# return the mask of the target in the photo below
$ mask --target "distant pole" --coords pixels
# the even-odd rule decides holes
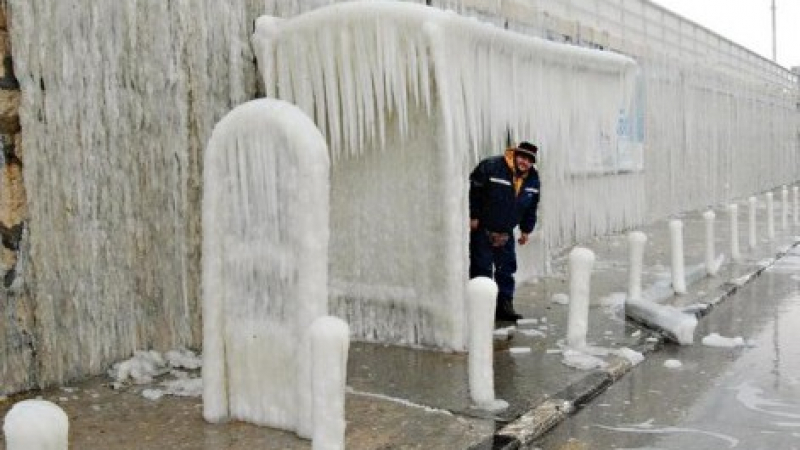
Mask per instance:
[[[777,50],[776,27],[776,1],[772,0],[771,13],[772,11],[772,58],[773,62],[777,62]]]

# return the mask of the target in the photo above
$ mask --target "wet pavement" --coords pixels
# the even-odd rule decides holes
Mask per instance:
[[[742,337],[747,345],[729,348],[700,345],[667,347],[656,353],[573,417],[556,427],[534,445],[544,450],[558,450],[568,448],[595,449],[654,449],[675,450],[689,448],[699,450],[734,448],[753,450],[766,449],[800,449],[800,351],[797,346],[800,333],[800,255],[796,249],[719,307],[698,326],[697,337],[717,333],[725,337]],[[673,368],[664,367],[667,360],[678,360],[683,365]]]
[[[567,251],[553,262],[552,275],[519,286],[515,306],[527,318],[535,318],[538,322],[519,326],[508,338],[495,340],[495,396],[509,402],[509,408],[494,415],[473,407],[469,399],[467,355],[352,342],[348,365],[347,423],[346,446],[349,450],[511,448],[540,438],[545,431],[577,410],[609,386],[632,380],[630,362],[617,356],[604,357],[610,367],[602,371],[577,370],[562,363],[559,342],[565,338],[568,306],[550,300],[569,293]],[[780,203],[775,206],[776,239],[767,242],[763,201],[759,213],[759,241],[756,249],[747,249],[746,214],[739,213],[740,243],[743,259],[735,264],[729,257],[715,277],[693,277],[701,271],[705,250],[705,227],[701,210],[683,215],[686,271],[693,279],[685,295],[667,297],[663,303],[683,306],[698,303],[712,305],[695,334],[695,344],[686,348],[664,343],[663,336],[624,319],[621,306],[628,283],[628,246],[626,233],[594,239],[581,245],[595,251],[596,261],[592,280],[588,343],[608,349],[627,347],[643,353],[647,360],[632,370],[640,373],[672,352],[700,348],[698,343],[711,321],[755,321],[764,314],[762,309],[739,309],[727,306],[727,300],[799,240],[800,226],[790,225],[784,230],[780,220]],[[146,400],[140,393],[149,386],[130,386],[117,390],[109,388],[110,379],[101,377],[62,388],[26,395],[43,397],[61,405],[69,416],[71,449],[309,449],[312,445],[291,433],[240,423],[214,425],[203,422],[200,398],[164,397],[157,400]],[[669,287],[671,257],[667,220],[662,220],[639,229],[649,235],[645,251],[644,290]],[[727,212],[716,208],[716,253],[730,254]],[[663,409],[663,403],[631,396],[628,402],[636,401],[639,408]],[[4,415],[16,398],[0,400],[0,415]],[[512,353],[511,348],[529,347],[530,353]],[[733,309],[730,318],[716,312]],[[718,366],[712,358],[706,363]]]

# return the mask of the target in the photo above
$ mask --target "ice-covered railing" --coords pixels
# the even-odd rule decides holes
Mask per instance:
[[[467,233],[466,178],[479,156],[501,153],[508,137],[532,140],[541,146],[540,170],[544,186],[539,228],[546,247],[557,247],[575,239],[622,228],[639,222],[644,213],[642,178],[639,172],[615,177],[591,170],[607,149],[616,147],[618,119],[631,102],[636,70],[633,60],[616,54],[569,46],[517,34],[446,11],[402,2],[354,2],[320,8],[287,20],[265,17],[258,19],[254,45],[267,94],[296,104],[314,119],[327,138],[332,156],[332,199],[331,280],[335,309],[345,316],[358,337],[415,344],[422,343],[453,348],[463,347],[463,302]]]

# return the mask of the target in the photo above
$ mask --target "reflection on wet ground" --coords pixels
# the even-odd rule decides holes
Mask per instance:
[[[670,346],[648,356],[647,360],[571,419],[556,428],[535,445],[545,450],[572,448],[577,444],[586,449],[776,449],[800,448],[800,346],[800,257],[791,253],[704,318],[697,330],[695,344],[691,346]],[[728,348],[710,347],[699,344],[700,338],[711,333],[732,337],[741,336],[749,345]],[[683,364],[677,368],[665,367],[666,360],[679,360]]]

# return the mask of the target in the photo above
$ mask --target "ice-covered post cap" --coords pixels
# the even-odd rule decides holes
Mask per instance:
[[[628,234],[629,248],[629,271],[628,298],[637,299],[641,298],[642,291],[641,282],[644,248],[647,241],[647,235],[640,231],[633,231]]]
[[[491,411],[497,411],[507,408],[508,403],[495,398],[493,367],[493,328],[498,288],[496,283],[488,277],[477,277],[470,280],[467,285],[468,314],[469,326],[469,352],[468,357],[470,394],[473,402],[479,408]]]
[[[570,277],[570,304],[567,334],[567,344],[570,348],[579,349],[586,347],[586,337],[588,329],[588,318],[590,295],[591,274],[595,259],[595,253],[589,249],[581,247],[575,247],[570,253],[569,257]]]
[[[672,286],[676,294],[684,294],[687,292],[685,276],[684,258],[683,251],[683,236],[682,232],[683,224],[681,220],[674,219],[669,222],[671,245]]]
[[[69,422],[67,414],[57,405],[46,400],[33,399],[21,401],[13,405],[10,411],[6,414],[3,427],[3,431],[7,450],[66,450],[68,446],[68,436]]]

